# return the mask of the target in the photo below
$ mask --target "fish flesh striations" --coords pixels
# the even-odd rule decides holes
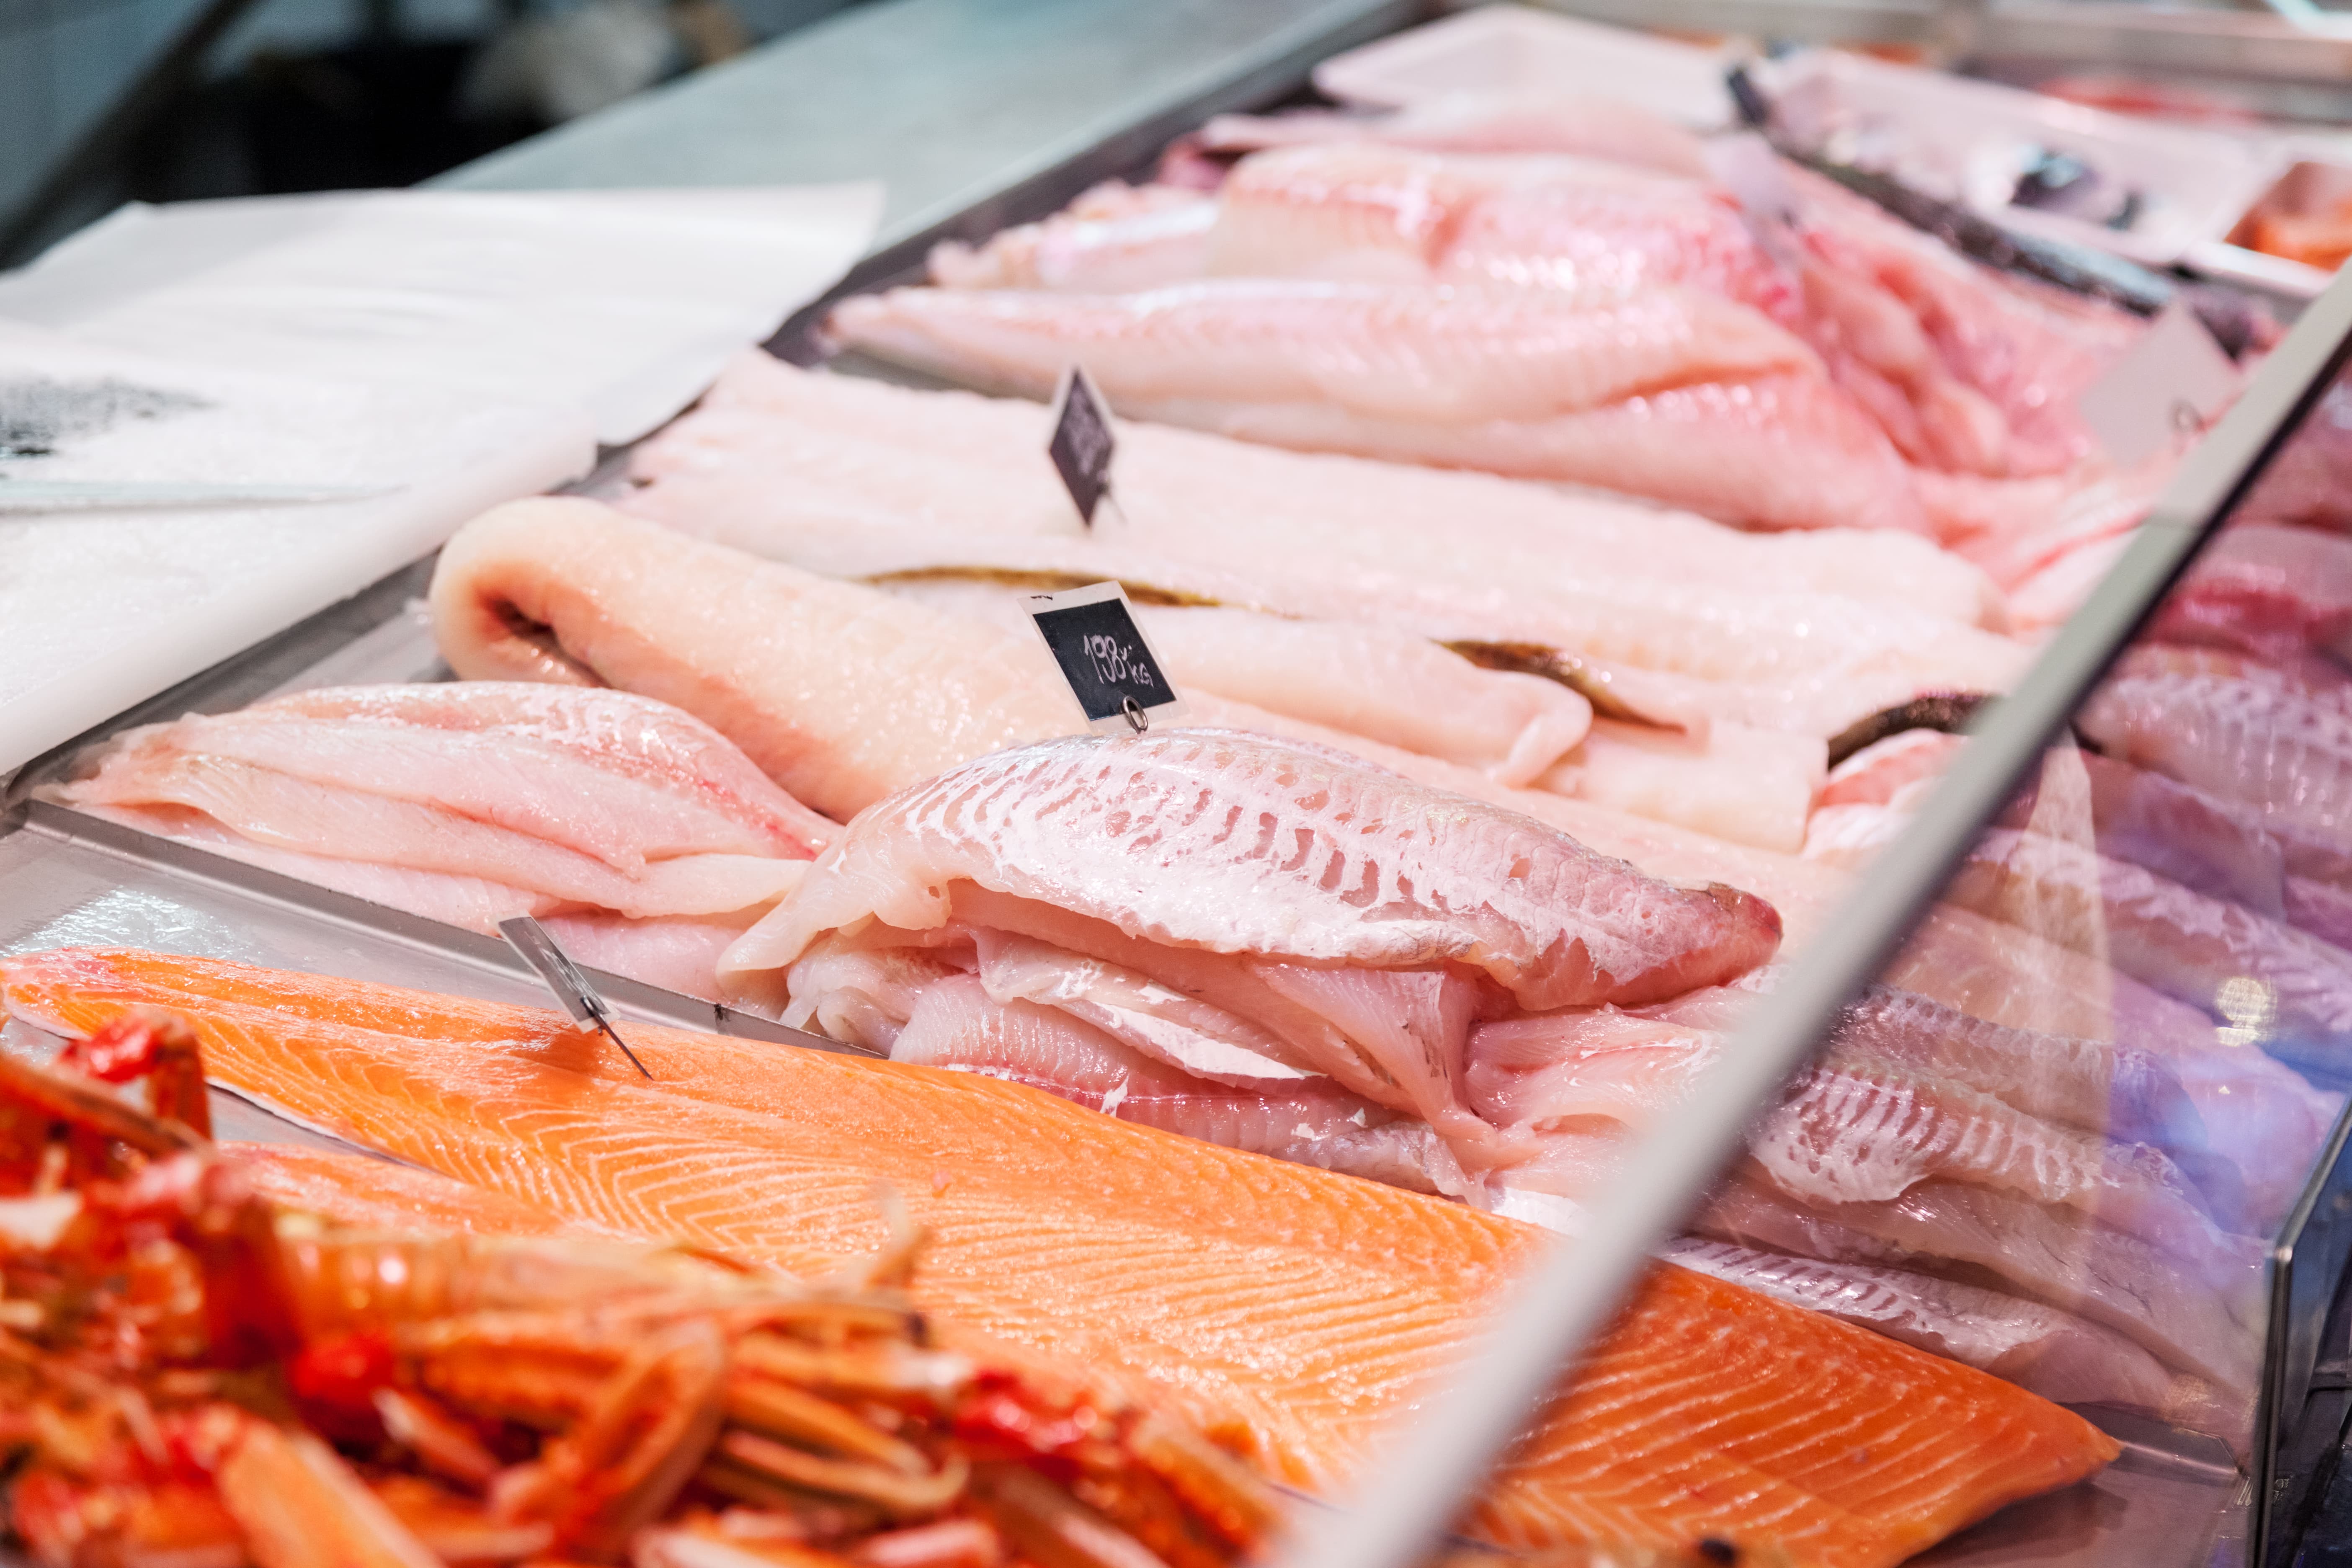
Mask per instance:
[[[2263,1234],[2277,1225],[2294,1203],[2342,1104],[2342,1097],[2315,1090],[2289,1068],[2262,1052],[2222,1042],[2210,1016],[2071,948],[1947,902],[1933,907],[1879,983],[1920,994],[1985,1021],[2040,1034],[2126,1043],[2150,1052],[2179,1076],[2204,1126],[2204,1149],[2235,1167],[2243,1185],[2247,1229]]]
[[[2025,1226],[2040,1249],[2016,1287],[2073,1311],[2087,1289],[2070,1258],[2107,1258],[2117,1285],[2095,1310],[2171,1364],[2242,1392],[2245,1334],[2221,1325],[2252,1320],[2263,1244],[2216,1223],[2217,1193],[2235,1213],[2243,1205],[2234,1172],[2203,1153],[2199,1121],[2178,1078],[2143,1052],[1989,1026],[1914,995],[1874,991],[1851,1011],[1818,1061],[1796,1075],[1787,1099],[1750,1129],[1740,1192],[1772,1214],[1792,1209],[1841,1216],[1848,1230],[1899,1237],[1908,1268],[1966,1276],[1984,1267],[1986,1213]],[[1465,1079],[1473,1106],[1540,1151],[1528,1169],[1498,1172],[1502,1212],[1528,1212],[1509,1200],[1527,1188],[1573,1200],[1604,1192],[1610,1178],[1623,1130],[1654,1124],[1723,1051],[1727,1037],[1703,1023],[1722,1023],[1729,990],[1639,1011],[1560,1012],[1478,1026],[1469,1041]],[[2126,1267],[2147,1267],[2195,1283],[2230,1308],[2225,1321],[2190,1291],[2134,1306]],[[1771,1245],[1831,1262],[1869,1261],[1853,1249],[1818,1251],[1812,1233],[1784,1229]],[[2159,1147],[2132,1135],[2152,1135],[2181,1149],[2212,1185],[2200,1191]]]
[[[640,696],[518,682],[314,689],[220,715],[195,715],[129,731],[81,761],[75,777],[43,793],[58,803],[344,892],[487,933],[512,914],[545,915],[567,935],[593,933],[592,964],[714,998],[716,952],[793,884],[839,829],[780,790],[727,740],[695,718]]]
[[[1982,1184],[1924,1180],[1893,1201],[1807,1202],[1790,1196],[1750,1170],[1744,1170],[1712,1194],[1692,1227],[1710,1238],[1828,1261],[1999,1282],[1997,1289],[2065,1310],[2127,1337],[2167,1363],[2238,1396],[2252,1389],[2259,1352],[2263,1247],[2250,1237],[2233,1279],[2223,1285],[2215,1279],[2226,1259],[2188,1270],[2172,1255],[2137,1237]]]
[[[1591,485],[1686,506],[1727,521],[1769,527],[1893,527],[1928,531],[1902,461],[1879,429],[1827,380],[1811,351],[1756,311],[1694,291],[1654,289],[1559,293],[1257,279],[1213,279],[1126,296],[908,289],[844,300],[827,319],[834,342],[982,388],[1045,396],[1066,364],[1081,362],[1119,412],[1293,449],[1337,452]],[[1686,462],[1694,443],[1706,443],[1709,464]]]
[[[2287,674],[2257,671],[2248,663],[2219,653],[2187,669],[2125,666],[2093,695],[2076,719],[2084,733],[2109,754],[2172,777],[2209,795],[2251,806],[2276,839],[2292,873],[2326,876],[2352,861],[2352,710],[2332,689],[2313,689]]]
[[[1321,1490],[1361,1469],[1384,1422],[1403,1413],[1464,1350],[1512,1278],[1533,1258],[1536,1232],[1465,1207],[1137,1128],[988,1079],[639,1026],[631,1033],[656,1081],[606,1059],[557,1016],[196,960],[85,951],[5,960],[6,1005],[46,1026],[85,1031],[139,1001],[173,1007],[195,1021],[211,1070],[245,1094],[567,1218],[717,1247],[814,1274],[873,1244],[872,1182],[888,1181],[934,1238],[913,1288],[919,1304],[947,1320],[1155,1386],[1184,1411],[1245,1437],[1278,1476]],[[1503,1545],[1536,1547],[1596,1539],[1672,1544],[1706,1534],[1743,1547],[1770,1545],[1832,1568],[1886,1568],[2007,1502],[2081,1479],[2118,1451],[2084,1421],[1993,1378],[1715,1279],[1663,1268],[1581,1360],[1579,1378],[1492,1480],[1464,1528]]]
[[[1208,275],[1475,284],[1528,289],[1687,286],[1758,309],[1812,345],[1841,390],[1911,461],[1934,470],[1997,477],[2063,473],[2094,453],[2085,429],[2071,413],[2075,395],[2132,340],[2122,314],[2060,304],[1925,244],[1846,193],[1792,169],[1788,184],[1802,216],[1769,247],[1729,192],[1702,177],[1672,177],[1603,160],[1420,150],[1389,139],[1333,137],[1340,120],[1241,160],[1211,199],[1194,198],[1213,225],[1207,251],[1162,245],[1150,251],[1159,267],[1128,268],[1126,289],[1170,288]],[[945,286],[976,274],[985,287],[1020,269],[950,267],[933,274]],[[1014,259],[1031,247],[1022,230],[1003,237]]]
[[[2352,952],[2232,903],[2209,898],[2138,866],[2039,833],[1997,828],[1981,837],[1946,890],[1946,900],[2113,963],[2120,972],[2259,1036],[2308,1040],[2326,1056],[2329,1041],[2352,1031]]]
[[[1044,397],[1075,357],[1109,396],[1137,413],[1256,405],[1328,406],[1363,419],[1466,426],[1540,422],[1682,386],[1814,372],[1819,364],[1806,346],[1759,313],[1702,293],[1664,289],[1495,294],[1443,288],[1238,278],[1120,296],[908,289],[843,301],[827,329],[856,347],[987,388]],[[1214,423],[1212,415],[1169,423]]]
[[[2201,894],[2235,902],[2258,914],[2279,919],[2284,912],[2284,874],[2280,846],[2266,833],[2260,812],[2243,804],[2210,795],[2173,780],[2095,753],[2079,752],[2068,765],[2080,767],[2085,788],[2076,811],[2087,809],[2089,837],[2100,853],[2136,864]],[[2032,826],[2042,792],[2038,782],[2005,807],[1996,821],[2015,829]]]
[[[2147,635],[2173,643],[2210,646],[2244,652],[2266,662],[2292,663],[2312,653],[2352,653],[2352,538],[2315,529],[2242,521],[2226,529],[2204,549],[2158,609]]]
[[[1191,730],[1118,741],[1091,736],[1000,752],[915,787],[864,813],[801,896],[754,928],[723,961],[747,991],[783,970],[793,1024],[883,1017],[887,1037],[859,1033],[852,1042],[901,1053],[931,1051],[919,984],[931,964],[976,973],[955,1006],[965,1031],[988,1034],[989,1068],[1101,1100],[1118,1063],[1015,1020],[989,1022],[988,1008],[1055,1007],[1159,1067],[1241,1089],[1348,1091],[1325,1101],[1334,1122],[1371,1105],[1421,1120],[1474,1170],[1508,1160],[1507,1142],[1464,1100],[1465,1049],[1479,1019],[1526,1010],[1658,1000],[1730,978],[1768,958],[1780,936],[1778,916],[1760,900],[1719,885],[1693,889],[1664,885],[1525,817],[1430,789],[1328,750],[1259,735]],[[890,948],[919,950],[876,986],[861,955]],[[1038,1052],[1026,1065],[1005,1059],[1023,1042]],[[1129,1089],[1110,1109],[1129,1115]]]

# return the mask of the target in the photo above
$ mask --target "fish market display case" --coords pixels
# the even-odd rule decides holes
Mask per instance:
[[[2037,1256],[2061,1260],[2030,1292],[2114,1326],[2129,1317],[2102,1307],[2098,1244],[2081,1234],[2045,1250],[2021,1226],[1989,1226],[1992,1244],[1965,1258],[1933,1228],[1958,1216],[1915,1187],[1897,1203],[1789,1203],[1771,1144],[1788,1131],[1770,1111],[1890,987],[1935,996],[2040,1036],[2086,1037],[2166,1052],[2204,1114],[2174,1150],[2185,1170],[2232,1142],[2256,1192],[2234,1193],[2239,1226],[2261,1245],[2225,1245],[2229,1264],[2201,1277],[2189,1248],[2149,1254],[2110,1276],[2144,1291],[2177,1268],[2190,1315],[2229,1296],[2206,1343],[2239,1338],[2234,1364],[2206,1363],[2236,1414],[2184,1423],[2098,1408],[2125,1456],[2095,1483],[2018,1507],[1928,1553],[1933,1562],[2293,1563],[2337,1468],[2352,1400],[2344,1373],[2352,1347],[2349,1016],[2312,991],[2310,930],[2321,929],[2336,806],[2321,752],[2352,743],[2352,717],[2324,668],[2306,684],[2240,656],[2279,609],[2239,567],[2285,523],[2341,526],[2352,484],[2338,409],[2352,380],[2352,278],[2338,279],[2189,459],[2125,556],[2012,692],[1971,721],[1948,773],[1925,797],[1898,753],[1883,791],[1861,790],[1855,810],[1880,836],[1864,881],[1772,992],[1744,1014],[1732,1047],[1673,1121],[1640,1145],[1591,1229],[1567,1244],[1495,1332],[1487,1352],[1417,1429],[1317,1563],[1407,1561],[1378,1544],[1427,1531],[1528,1415],[1543,1367],[1587,1340],[1661,1239],[1675,1233],[1896,1271],[1937,1257],[1946,1277],[2020,1290]],[[2108,1114],[2122,1120],[2120,1056]],[[1667,1253],[1705,1268],[1705,1250]]]
[[[1930,1258],[1979,1300],[2018,1292],[2075,1305],[2106,1353],[2171,1375],[2154,1412],[2078,1402],[2122,1448],[2098,1479],[2010,1509],[1930,1552],[1935,1563],[2288,1563],[2335,1473],[2352,1403],[2352,1172],[2343,1095],[2352,1089],[2352,981],[2334,991],[2307,948],[2315,930],[2352,946],[2352,873],[2328,858],[2331,834],[2352,845],[2352,713],[2323,684],[2252,671],[2234,654],[2279,626],[2254,575],[2232,576],[2231,545],[2280,521],[2352,531],[2352,447],[2322,409],[2352,395],[2352,279],[2319,299],[2182,468],[2152,520],[2012,694],[1977,711],[1961,742],[1932,730],[1887,751],[1882,778],[1850,794],[1858,889],[1752,1004],[1679,1114],[1628,1151],[1618,1186],[1528,1285],[1485,1350],[1397,1440],[1392,1468],[1299,1542],[1301,1563],[1402,1563],[1444,1530],[1556,1369],[1599,1329],[1656,1248],[1699,1268],[1741,1253],[1907,1272]],[[427,561],[110,721],[13,776],[0,803],[0,953],[72,944],[142,945],[529,1005],[544,994],[501,944],[37,800],[88,745],[139,723],[334,683],[447,679],[421,606]],[[2114,1097],[2073,1113],[2093,1143],[2128,1114],[2163,1151],[2160,1176],[2127,1170],[2043,1247],[2038,1274],[2021,1275],[2028,1240],[1992,1216],[1973,1251],[1948,1240],[1959,1211],[1905,1213],[1893,1198],[1795,1191],[1756,1139],[1876,985],[1925,995],[2013,1031],[2001,1048],[2080,1047]],[[1045,216],[1095,180],[1132,174],[1213,111],[1280,103],[1331,53],[1417,18],[1417,6],[1294,5],[1251,26],[1222,6],[1169,7],[1177,23],[1216,12],[1231,46],[1118,93],[1089,120],[1038,128],[1032,145],[897,209],[876,250],[826,301],[913,277],[930,245]],[[620,1016],[834,1051],[851,1047],[618,975],[593,975]],[[610,125],[501,156],[457,184],[554,183],[616,166]],[[215,1089],[224,1135],[344,1146]],[[771,349],[803,363],[819,360],[822,304],[787,324]],[[853,14],[799,47],[839,52],[885,37]],[[2160,1282],[2131,1269],[2177,1268],[2169,1304],[2137,1301]],[[969,93],[968,75],[945,57],[916,65]],[[2219,1170],[2221,1155],[2258,1168],[2251,1192]],[[1125,7],[1061,7],[1099,30]],[[2317,647],[2352,628],[2297,627]],[[2159,1088],[2125,1106],[2125,1079]],[[2316,594],[2352,602],[2352,582]],[[613,463],[584,491],[616,482]]]

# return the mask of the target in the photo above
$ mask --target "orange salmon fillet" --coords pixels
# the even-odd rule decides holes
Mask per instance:
[[[1153,1385],[1205,1425],[1246,1428],[1270,1469],[1307,1488],[1336,1489],[1360,1465],[1382,1421],[1404,1412],[1465,1347],[1544,1233],[1411,1193],[1162,1134],[985,1078],[631,1024],[625,1030],[653,1084],[555,1014],[198,959],[123,951],[66,950],[0,960],[0,1002],[32,1023],[79,1034],[139,1003],[173,1007],[195,1022],[215,1079],[348,1136],[570,1221],[730,1249],[808,1270],[875,1247],[884,1234],[872,1184],[889,1182],[935,1237],[917,1281],[926,1309],[986,1334]],[[1475,1533],[1513,1546],[1602,1541],[1674,1548],[1707,1535],[1830,1568],[1884,1568],[2011,1500],[2074,1482],[2114,1458],[2117,1446],[2079,1417],[1998,1380],[1710,1279],[1660,1267],[1465,1521]]]

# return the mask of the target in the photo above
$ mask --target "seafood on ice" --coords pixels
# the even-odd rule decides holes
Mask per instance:
[[[372,901],[488,934],[509,916],[539,915],[575,955],[599,967],[715,999],[715,956],[796,881],[839,829],[780,790],[732,743],[698,720],[646,697],[519,681],[313,689],[218,715],[195,714],[129,731],[79,763],[77,774],[45,793],[77,809]]]
[[[1278,1497],[1260,1474],[1181,1419],[1026,1352],[1012,1355],[919,1314],[904,1289],[922,1237],[905,1226],[876,1255],[807,1282],[769,1265],[637,1239],[565,1236],[554,1215],[446,1182],[425,1196],[449,1228],[368,1230],[271,1202],[269,1158],[244,1159],[211,1145],[198,1042],[186,1021],[156,1008],[129,1008],[72,1042],[47,1069],[0,1057],[0,1211],[6,1213],[5,1494],[10,1531],[42,1563],[362,1563],[422,1568],[449,1561],[750,1562],[763,1543],[788,1543],[810,1562],[996,1563],[1013,1554],[1102,1567],[1237,1563],[1253,1554],[1278,1524]],[[314,1157],[299,1173],[302,1190],[337,1200],[379,1184]],[[135,1109],[109,1084],[152,1077],[155,1112]],[[523,1235],[495,1234],[520,1214]]]
[[[925,1313],[1060,1359],[1202,1427],[1233,1436],[1276,1478],[1316,1490],[1341,1488],[1369,1463],[1380,1433],[1474,1342],[1476,1325],[1536,1254],[1537,1232],[1467,1207],[1137,1128],[988,1078],[639,1026],[631,1033],[656,1081],[604,1060],[557,1015],[149,952],[67,952],[0,960],[0,992],[16,1016],[68,1035],[100,1029],[139,1003],[173,1007],[194,1024],[210,1073],[256,1100],[558,1215],[816,1276],[884,1236],[870,1184],[887,1180],[932,1238],[908,1289]],[[1519,1549],[1612,1542],[1651,1550],[1685,1550],[1702,1538],[1832,1568],[1888,1568],[2011,1500],[2073,1483],[2112,1459],[2119,1447],[2084,1420],[2000,1380],[1716,1279],[1661,1267],[1580,1362],[1580,1375],[1489,1481],[1460,1527],[1478,1539]]]

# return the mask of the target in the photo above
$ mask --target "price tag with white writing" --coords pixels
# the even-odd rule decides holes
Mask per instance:
[[[1064,374],[1054,401],[1048,455],[1087,526],[1091,528],[1098,507],[1110,492],[1110,468],[1116,446],[1108,406],[1084,369],[1074,364]]]
[[[1143,733],[1155,724],[1181,715],[1185,709],[1131,612],[1121,585],[1112,582],[1056,593],[1028,595],[1026,605],[1034,624],[1069,686],[1092,731],[1108,734]]]

